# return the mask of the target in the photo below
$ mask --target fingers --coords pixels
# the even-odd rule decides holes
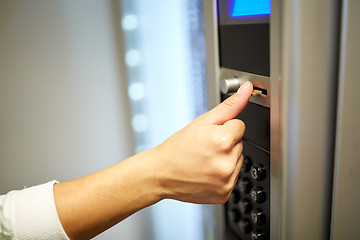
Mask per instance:
[[[242,155],[243,147],[243,142],[241,141],[235,145],[233,149],[233,154],[234,156],[237,160],[238,162],[241,155]]]
[[[246,127],[245,126],[244,122],[238,119],[234,119],[227,121],[222,127],[226,133],[227,134],[231,134],[234,139],[235,144],[236,143],[239,143],[242,139],[244,135]]]
[[[243,155],[240,155],[236,164],[235,169],[230,181],[234,184],[232,185],[235,186],[238,180],[240,172],[243,162]]]
[[[237,93],[234,94],[228,98],[220,104],[208,112],[202,115],[201,119],[206,122],[218,125],[221,125],[230,120],[236,117],[246,106],[253,90],[252,84],[248,80],[246,83],[242,84]]]

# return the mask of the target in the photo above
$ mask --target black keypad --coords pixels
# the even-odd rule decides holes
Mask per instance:
[[[266,170],[264,166],[260,164],[254,164],[251,168],[251,176],[257,181],[263,181],[261,180],[265,179],[266,175]]]
[[[243,162],[241,170],[243,172],[249,172],[251,168],[252,163],[249,156],[245,156]]]
[[[240,179],[238,184],[239,186],[240,192],[244,194],[247,193],[249,193],[252,187],[252,185],[249,179],[245,178],[241,179]]]
[[[236,223],[239,222],[240,218],[241,219],[240,211],[236,208],[234,208],[228,211],[228,216],[229,220]]]
[[[265,191],[264,191],[262,187],[256,187],[251,190],[251,195],[253,200],[258,203],[263,203],[265,201],[266,197]]]
[[[234,190],[231,194],[229,198],[229,202],[235,204],[239,202],[240,198],[240,194],[235,188]]]
[[[245,213],[250,213],[252,209],[252,207],[251,202],[247,199],[242,199],[239,204],[239,208],[242,213],[247,214]]]
[[[270,180],[268,175],[269,171],[269,164],[270,156],[269,152],[260,149],[243,139],[244,149],[243,153],[244,157],[244,162],[240,173],[238,182],[233,191],[226,205],[227,224],[230,230],[242,240],[265,240],[269,239],[270,233],[270,194]]]
[[[239,225],[240,231],[243,233],[247,234],[251,232],[252,230],[252,226],[251,222],[247,219],[242,219],[244,220],[240,220]]]
[[[261,231],[256,231],[251,234],[252,240],[265,240],[266,238],[265,233]]]
[[[251,214],[252,220],[255,224],[260,225],[265,223],[266,217],[264,212],[262,212],[264,211],[260,209],[257,209],[253,210]]]

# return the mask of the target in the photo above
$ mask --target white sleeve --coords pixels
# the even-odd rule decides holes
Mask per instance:
[[[53,191],[53,187],[56,181],[51,181],[51,182],[17,191],[12,191],[5,195],[0,196],[0,239],[17,239],[15,240],[32,239],[40,240],[51,239],[58,240],[69,239],[64,230],[59,219],[56,208]]]

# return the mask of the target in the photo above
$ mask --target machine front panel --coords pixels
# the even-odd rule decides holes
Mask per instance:
[[[220,71],[221,101],[233,94],[240,85],[247,81],[252,82],[257,94],[251,97],[248,105],[245,109],[237,118],[243,120],[246,126],[245,134],[243,139],[244,147],[243,153],[244,161],[236,187],[224,207],[224,213],[226,221],[226,239],[234,239],[246,240],[250,239],[261,240],[270,239],[270,110],[270,47],[269,34],[270,0],[251,1],[247,0],[218,0],[218,26]]]

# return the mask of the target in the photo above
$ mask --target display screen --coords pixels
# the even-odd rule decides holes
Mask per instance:
[[[270,32],[271,0],[217,0],[219,27],[220,64],[220,66],[240,71],[266,76],[270,76]]]
[[[246,17],[252,16],[265,15],[269,15],[270,13],[270,0],[234,0],[233,3],[231,10],[231,17],[243,17],[248,16]]]
[[[220,25],[245,24],[254,24],[269,23],[271,11],[271,0],[221,0],[223,1],[218,0],[218,4]]]

